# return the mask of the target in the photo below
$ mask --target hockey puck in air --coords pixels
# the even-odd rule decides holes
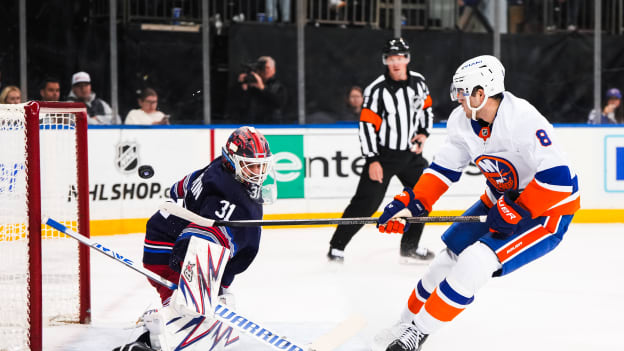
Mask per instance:
[[[154,174],[154,170],[152,166],[148,165],[143,165],[138,168],[138,174],[141,178],[146,179],[151,178]]]

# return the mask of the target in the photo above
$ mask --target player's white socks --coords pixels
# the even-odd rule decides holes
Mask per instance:
[[[479,289],[489,281],[496,270],[500,269],[501,265],[495,253],[487,246],[480,242],[476,242],[465,249],[461,254],[457,256],[457,263],[455,263],[445,279],[447,285],[447,289],[451,289],[454,293],[467,299],[471,299]],[[414,323],[420,331],[426,334],[430,334],[434,332],[446,323],[432,316],[427,309],[423,306],[413,320]],[[461,305],[453,302],[455,308],[463,309],[473,300],[469,300],[466,304]],[[438,291],[438,294],[443,294],[443,291]]]

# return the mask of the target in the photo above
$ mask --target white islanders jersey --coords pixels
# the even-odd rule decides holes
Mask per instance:
[[[464,168],[473,162],[477,165],[487,180],[487,188],[481,199],[490,208],[505,191],[514,190],[522,192],[518,201],[531,212],[532,216],[573,214],[580,205],[577,177],[566,157],[559,148],[553,126],[528,102],[505,91],[493,123],[488,127],[483,127],[477,122],[467,117],[461,105],[453,110],[447,122],[447,139],[441,148],[436,152],[432,164],[425,172],[423,185],[427,185],[427,189],[423,188],[419,193],[429,193],[433,195],[427,202],[430,207],[450,185],[459,180]],[[438,191],[432,191],[431,184],[435,184]],[[431,180],[430,176],[436,177],[439,181]]]

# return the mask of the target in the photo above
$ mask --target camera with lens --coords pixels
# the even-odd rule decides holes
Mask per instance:
[[[250,63],[244,64],[242,65],[244,74],[243,80],[239,83],[243,84],[247,84],[256,83],[256,79],[252,72],[260,75],[265,71],[266,61],[262,60],[258,60],[258,61]]]

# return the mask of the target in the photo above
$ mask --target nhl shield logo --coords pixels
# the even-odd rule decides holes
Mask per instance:
[[[415,95],[412,99],[412,108],[417,111],[418,110],[422,109],[422,108],[424,104],[424,100],[421,96],[417,95]]]
[[[116,151],[116,158],[115,163],[117,167],[121,172],[126,173],[131,173],[137,168],[139,163],[138,146],[137,142],[122,142],[117,144]]]

